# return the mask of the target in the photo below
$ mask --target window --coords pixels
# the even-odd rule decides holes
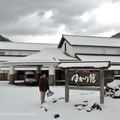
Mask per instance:
[[[12,55],[12,51],[9,51],[9,55]]]
[[[66,42],[65,44],[65,54],[67,50],[66,46]]]
[[[5,55],[5,52],[0,52],[0,55]]]

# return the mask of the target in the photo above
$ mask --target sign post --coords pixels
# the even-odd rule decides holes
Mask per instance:
[[[65,102],[69,102],[69,69],[65,69]]]
[[[104,104],[104,69],[108,69],[110,66],[110,62],[108,61],[103,62],[101,61],[94,62],[90,61],[92,62],[81,62],[71,63],[73,62],[69,63],[62,63],[58,66],[64,69],[65,71],[65,102],[69,102],[69,92],[70,88],[72,90],[85,90],[100,91],[100,104]],[[71,75],[74,75],[70,78],[70,70],[75,70],[79,71],[80,70],[84,70],[82,69],[87,70],[98,70],[99,72],[99,81],[98,78],[98,73],[92,73],[94,72],[90,73],[76,73]],[[69,83],[70,79],[71,79],[74,84],[75,85],[69,86]],[[87,86],[83,83],[89,83],[91,84],[88,84],[92,86]],[[81,85],[80,83],[82,83],[82,85],[85,85],[83,86],[78,86]],[[98,81],[100,82],[97,82]]]
[[[100,71],[100,104],[104,104],[104,70],[102,68]]]

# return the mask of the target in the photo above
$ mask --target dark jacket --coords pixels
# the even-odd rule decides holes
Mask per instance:
[[[48,79],[46,78],[40,78],[39,83],[39,90],[41,91],[45,91],[49,90],[49,88]]]

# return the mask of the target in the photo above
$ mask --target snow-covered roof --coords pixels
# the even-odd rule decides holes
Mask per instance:
[[[67,55],[63,53],[64,52],[60,49],[54,48],[47,48],[49,49],[44,49],[40,52],[26,57],[23,57],[21,58],[8,61],[8,64],[21,65],[37,65],[46,63],[50,64],[48,63],[60,63],[58,62],[63,61],[70,60],[68,61],[72,60],[71,61],[73,60],[77,60],[77,58],[74,58]]]
[[[7,56],[0,56],[0,62],[3,62],[16,59],[21,58],[19,57]]]
[[[58,46],[58,48],[62,48],[61,47],[65,40],[71,45],[76,46],[95,46],[110,47],[120,47],[120,39],[115,38],[101,37],[86,36],[72,35],[63,35],[61,40]]]
[[[80,60],[85,61],[105,61],[116,62],[120,62],[120,56],[116,56],[112,55],[114,56],[108,55],[110,56],[106,55],[107,56],[103,55],[76,55]]]
[[[114,65],[115,66],[110,66],[108,70],[120,70],[120,66]]]
[[[0,42],[0,50],[28,50],[33,51],[31,50],[35,51],[33,50],[39,51],[45,48],[57,48],[57,44],[53,44],[39,43],[29,43],[15,42]]]
[[[15,68],[16,71],[36,71],[37,69],[37,67],[26,67],[22,68],[24,67],[18,67],[20,68]],[[8,68],[2,68],[4,67],[0,68],[1,70],[5,71],[9,71],[11,69],[7,67]],[[48,70],[48,68],[42,67],[41,70]]]
[[[109,66],[109,62],[79,62],[77,63],[61,63],[59,66],[59,67],[64,68],[88,68],[86,69],[91,68],[89,69],[94,68],[108,68]]]

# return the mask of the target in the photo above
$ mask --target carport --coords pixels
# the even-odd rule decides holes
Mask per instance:
[[[37,68],[37,72],[38,76],[42,67],[48,67],[49,69],[49,83],[50,85],[54,85],[55,83],[55,69],[61,61],[76,61],[77,59],[78,58],[74,58],[67,55],[63,53],[64,52],[60,49],[52,48],[48,49],[43,49],[42,51],[32,55],[25,57],[13,60],[11,60],[7,62],[3,63],[3,65],[10,66],[9,77],[9,83],[12,84],[15,82],[15,68],[17,67],[21,67],[26,66],[33,67],[33,66]]]

